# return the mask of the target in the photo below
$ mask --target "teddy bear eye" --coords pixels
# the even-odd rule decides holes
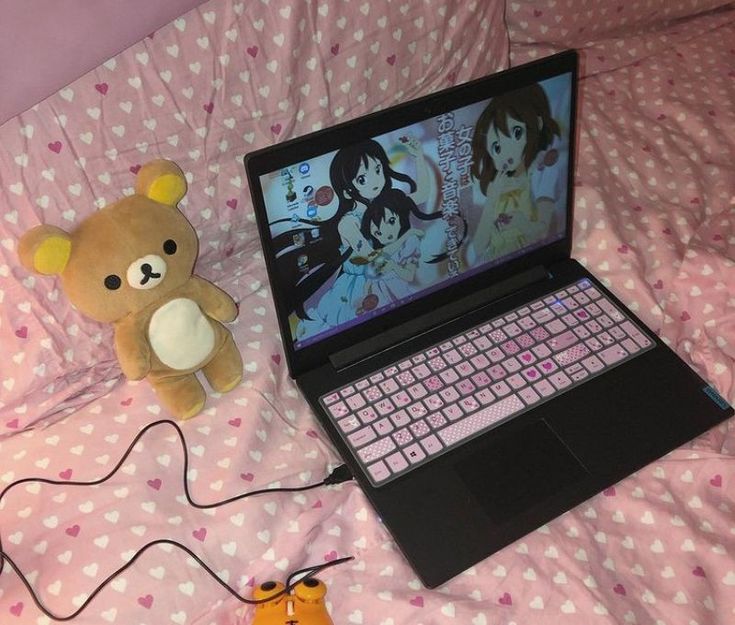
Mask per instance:
[[[112,274],[107,276],[104,281],[105,287],[110,290],[116,290],[120,288],[121,284],[121,279],[116,275]]]
[[[176,253],[177,249],[177,245],[175,241],[171,239],[169,239],[164,242],[163,247],[164,252],[168,255],[172,255]]]

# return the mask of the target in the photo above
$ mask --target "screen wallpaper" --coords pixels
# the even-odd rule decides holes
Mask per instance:
[[[566,222],[571,75],[567,74],[491,98],[260,176],[275,257],[275,265],[290,311],[289,322],[294,348],[301,348],[486,269],[564,237]]]

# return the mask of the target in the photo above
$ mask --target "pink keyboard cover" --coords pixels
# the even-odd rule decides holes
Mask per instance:
[[[575,387],[652,347],[653,341],[586,279],[574,284],[420,352],[392,366],[386,367],[320,398],[320,403],[334,421],[344,440],[375,486],[383,485],[535,406]]]

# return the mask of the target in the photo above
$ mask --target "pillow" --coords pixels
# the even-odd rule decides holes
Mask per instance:
[[[0,124],[30,107],[98,65],[146,36],[203,1],[196,0],[61,0],[54,2],[43,0],[0,0],[0,76],[3,93],[0,103]]]

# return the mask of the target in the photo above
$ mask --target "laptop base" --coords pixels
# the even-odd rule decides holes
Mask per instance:
[[[717,403],[705,392],[707,385],[669,348],[656,339],[656,346],[634,359],[514,419],[382,487],[374,487],[356,463],[316,399],[328,390],[325,380],[332,389],[381,364],[379,356],[337,373],[330,364],[297,380],[331,438],[356,475],[359,482],[423,583],[430,588],[438,585],[723,421],[734,411]],[[483,318],[492,318],[555,288],[586,277],[624,311],[624,307],[577,262],[569,259],[551,268],[549,279],[460,317],[419,340],[439,340],[440,335],[449,337]],[[403,346],[404,356],[410,353],[416,339]]]

